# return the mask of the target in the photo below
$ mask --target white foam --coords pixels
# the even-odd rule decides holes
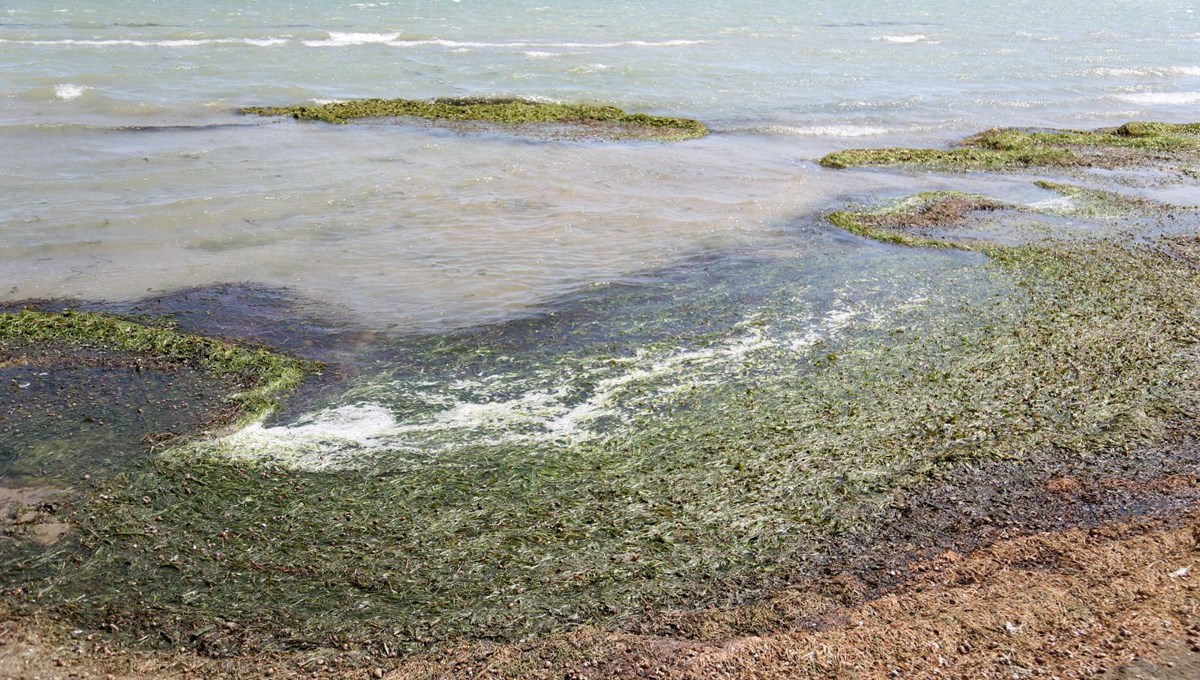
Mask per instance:
[[[55,85],[54,91],[57,98],[66,101],[74,100],[82,96],[86,90],[91,89],[87,87],[66,83]]]
[[[872,39],[875,40],[893,43],[913,43],[925,41],[929,38],[923,34],[911,34],[909,35],[887,35],[874,38]]]
[[[176,39],[154,40],[120,39],[72,39],[50,40],[24,40],[0,39],[0,43],[45,46],[93,46],[97,47],[118,46],[157,47],[191,47],[224,44],[239,44],[259,46],[272,46],[290,42],[285,38],[261,38],[233,39],[223,38],[221,39]]]
[[[1126,102],[1143,105],[1188,105],[1200,103],[1200,92],[1163,92],[1161,93],[1141,93],[1117,95],[1118,99]]]
[[[1200,76],[1200,66],[1186,66],[1152,67],[1102,67],[1091,70],[1090,74],[1105,77],[1159,77],[1176,75],[1189,76]]]
[[[858,312],[850,309],[835,309],[828,313],[823,322],[810,329],[798,337],[793,337],[786,345],[794,352],[800,352],[806,350],[819,343],[828,339],[846,326],[854,317],[858,316]]]
[[[375,448],[385,436],[395,430],[397,424],[391,412],[382,406],[374,404],[344,406],[308,415],[294,425],[273,427],[265,427],[260,423],[255,423],[218,441],[220,450],[233,457],[246,458],[267,457],[305,469],[322,469],[339,467],[348,463],[365,449]]]
[[[321,40],[307,40],[302,43],[310,47],[339,47],[369,44],[393,43],[399,39],[401,33],[364,33],[342,32],[330,32],[327,39]]]
[[[844,306],[836,306],[821,318],[808,320],[802,332],[777,334],[752,316],[736,326],[726,340],[709,346],[662,351],[643,349],[598,365],[539,375],[487,374],[446,384],[408,383],[366,385],[356,391],[365,403],[337,406],[308,414],[293,424],[269,427],[256,423],[206,446],[233,457],[271,460],[295,468],[313,470],[358,469],[383,464],[388,452],[408,452],[430,457],[469,443],[473,445],[530,442],[581,442],[609,436],[605,428],[595,428],[596,421],[650,405],[674,392],[723,382],[730,371],[739,369],[753,352],[777,350],[800,353],[835,336],[860,313]],[[402,419],[379,400],[400,391],[406,402],[421,401],[427,406]]]
[[[588,43],[578,42],[538,42],[524,41],[502,42],[461,41],[441,39],[394,40],[389,45],[409,48],[431,46],[454,48],[541,50],[556,49],[607,49],[623,47],[644,47],[655,48],[697,45],[707,42],[702,40],[634,41]]]
[[[548,58],[558,56],[559,53],[552,52],[538,51],[526,51],[522,53],[527,57],[534,58]]]

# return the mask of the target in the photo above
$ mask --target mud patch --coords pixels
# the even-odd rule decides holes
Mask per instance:
[[[1155,649],[1143,659],[1139,659],[1127,666],[1118,670],[1113,676],[1117,680],[1193,680],[1200,677],[1200,646],[1196,637],[1185,640],[1174,640],[1157,644]]]
[[[41,486],[22,487],[6,485],[0,487],[0,537],[0,541],[32,542],[43,547],[54,545],[70,531],[71,525],[57,517],[60,505],[58,500],[63,494],[63,489]],[[2,546],[6,549],[15,546]]]

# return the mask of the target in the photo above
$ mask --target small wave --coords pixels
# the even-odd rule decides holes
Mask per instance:
[[[846,124],[840,125],[833,125],[798,126],[780,125],[768,125],[754,130],[767,134],[789,136],[847,137],[856,137],[886,134],[895,131],[889,128],[875,126]]]
[[[913,43],[925,41],[928,39],[926,35],[922,34],[912,34],[908,35],[887,35],[873,38],[873,40],[895,43]]]
[[[1130,103],[1144,105],[1188,105],[1200,103],[1200,92],[1163,92],[1161,93],[1141,93],[1117,95],[1118,99]]]
[[[282,44],[289,42],[286,38],[238,39],[225,38],[215,39],[175,39],[153,40],[121,39],[96,39],[26,40],[0,39],[0,44],[15,44],[41,46],[93,46],[97,47],[118,46],[157,47],[191,47],[222,44],[241,44],[267,47]]]
[[[595,63],[585,66],[580,66],[570,69],[571,74],[572,73],[586,74],[598,71],[605,71],[611,69],[611,65],[600,63]]]
[[[76,99],[82,96],[90,88],[82,86],[66,83],[56,85],[54,89],[55,95],[60,100],[68,101]]]
[[[1200,76],[1200,66],[1171,66],[1169,67],[1104,67],[1093,69],[1088,73],[1092,75],[1104,77],[1158,77],[1175,75],[1194,76]]]
[[[338,47],[368,44],[389,43],[396,41],[400,38],[400,33],[366,33],[330,32],[328,38],[324,40],[304,40],[304,45],[311,47]]]
[[[534,58],[548,58],[558,56],[559,53],[552,52],[538,51],[526,51],[522,53],[527,57]]]
[[[1021,38],[1045,42],[1060,42],[1063,40],[1062,36],[1032,33],[1025,31],[1017,31],[1014,36]]]
[[[441,39],[413,39],[388,41],[389,45],[400,47],[416,47],[433,46],[455,48],[525,49],[530,50],[563,49],[607,49],[623,47],[645,47],[654,48],[698,45],[707,42],[702,40],[631,41],[586,43],[578,42],[557,42],[553,43],[520,41],[503,42],[460,41]]]

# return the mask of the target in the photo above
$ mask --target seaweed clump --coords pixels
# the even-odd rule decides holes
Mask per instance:
[[[823,167],[838,168],[874,166],[917,166],[942,170],[962,171],[1003,170],[1036,167],[1120,167],[1150,165],[1182,155],[1193,155],[1200,147],[1200,123],[1174,124],[1154,122],[1130,122],[1118,127],[1090,130],[1028,130],[1012,128],[992,129],[968,137],[951,149],[905,148],[850,149],[828,154],[818,161]]]
[[[862,212],[840,211],[829,214],[826,218],[834,225],[854,234],[882,242],[913,247],[950,248],[971,249],[971,245],[929,235],[932,231],[960,225],[970,220],[973,212],[999,210],[1010,206],[983,196],[951,191],[933,191],[914,195],[882,209]]]
[[[299,120],[309,120],[337,124],[368,118],[412,118],[455,123],[481,123],[510,128],[527,128],[531,126],[568,126],[603,137],[618,139],[649,139],[661,141],[677,141],[702,137],[708,134],[708,129],[696,120],[626,112],[613,106],[543,102],[517,98],[441,98],[429,100],[387,99],[373,98],[321,104],[274,107],[247,107],[240,110],[243,114],[265,116],[287,116]]]

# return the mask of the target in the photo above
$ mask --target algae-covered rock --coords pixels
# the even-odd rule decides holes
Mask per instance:
[[[820,165],[831,168],[874,166],[916,166],[955,171],[1003,170],[1036,167],[1117,167],[1148,166],[1182,157],[1193,157],[1200,149],[1200,124],[1174,124],[1151,122],[1130,122],[1118,127],[1092,130],[1031,130],[1008,128],[987,130],[964,139],[953,149],[907,148],[851,149],[829,154],[820,159]]]
[[[833,225],[855,234],[882,242],[915,247],[954,248],[970,249],[969,245],[956,241],[946,240],[935,235],[935,231],[960,225],[972,219],[972,214],[982,211],[991,211],[1011,207],[988,197],[951,191],[933,191],[914,195],[880,209],[865,211],[836,211],[826,217]]]
[[[285,116],[300,120],[313,120],[336,124],[343,124],[355,120],[375,118],[412,118],[453,123],[479,123],[538,134],[538,127],[564,126],[574,129],[578,136],[617,139],[643,139],[663,141],[678,141],[708,135],[707,127],[695,120],[626,112],[613,106],[551,103],[517,98],[441,98],[429,100],[390,99],[365,99],[319,104],[273,107],[248,107],[240,110],[244,115]]]

